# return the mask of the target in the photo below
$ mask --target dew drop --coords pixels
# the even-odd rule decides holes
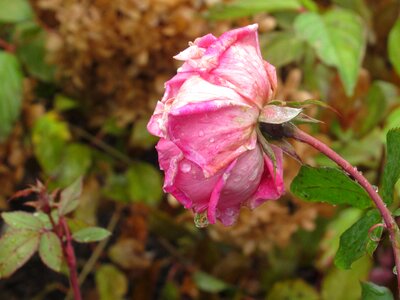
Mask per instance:
[[[228,208],[227,210],[226,208],[225,214],[228,216],[233,216],[235,214],[235,210],[232,208]]]
[[[204,136],[204,132],[203,131],[199,131],[198,135],[199,137],[203,137]]]
[[[394,266],[392,271],[394,275],[397,275],[397,268],[398,267]]]
[[[191,169],[191,165],[187,163],[183,163],[180,167],[180,169],[183,173],[187,173],[190,172]]]
[[[194,223],[197,228],[204,228],[208,226],[209,224],[207,216],[207,211],[205,211],[201,213],[195,213],[194,219]]]
[[[214,138],[210,138],[209,141],[211,143],[212,143],[216,140]]]
[[[378,193],[379,189],[378,186],[374,185],[372,185],[372,187],[375,191],[376,192]]]

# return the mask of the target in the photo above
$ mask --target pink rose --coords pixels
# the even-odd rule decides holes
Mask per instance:
[[[164,190],[173,195],[187,208],[191,208],[197,213],[207,212],[208,221],[212,224],[218,219],[225,225],[231,225],[236,220],[240,207],[245,204],[252,208],[256,207],[268,199],[278,199],[284,191],[282,175],[282,153],[280,149],[273,147],[276,158],[276,169],[257,141],[256,127],[263,108],[272,97],[276,86],[276,75],[274,67],[262,59],[260,52],[257,33],[257,25],[252,25],[227,32],[217,38],[210,34],[197,39],[185,50],[174,57],[185,62],[176,75],[166,83],[166,90],[162,100],[158,102],[154,113],[148,125],[148,131],[161,138],[157,146],[161,168],[166,174]]]

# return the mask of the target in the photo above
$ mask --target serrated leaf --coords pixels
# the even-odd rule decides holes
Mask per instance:
[[[80,177],[76,180],[69,186],[63,190],[62,191],[60,195],[60,200],[58,208],[58,211],[60,215],[65,215],[75,210],[79,204],[79,199],[81,195],[82,191],[82,177]]]
[[[340,243],[338,251],[335,257],[335,265],[340,268],[345,269],[349,269],[353,262],[357,260],[366,254],[368,242],[370,241],[369,232],[371,227],[381,221],[381,216],[377,210],[371,210],[368,212],[348,229],[344,232],[340,238]]]
[[[390,32],[388,38],[388,55],[389,59],[392,64],[398,75],[400,75],[400,17],[395,23]]]
[[[63,258],[62,248],[60,240],[54,232],[48,231],[50,232],[44,232],[41,236],[39,247],[39,255],[44,264],[51,269],[57,272],[60,272]]]
[[[0,143],[5,140],[11,131],[14,123],[17,119],[20,113],[22,97],[23,81],[23,77],[20,64],[15,55],[0,51],[0,121]]]
[[[277,68],[299,60],[304,53],[304,41],[298,38],[294,33],[290,31],[286,31],[286,32],[271,34],[266,38],[265,46],[263,42],[262,49],[263,57]]]
[[[387,142],[387,156],[385,166],[383,173],[381,192],[383,199],[387,205],[391,204],[393,201],[394,186],[400,177],[400,128],[396,128],[389,131],[386,136]]]
[[[237,0],[230,3],[218,5],[213,6],[209,11],[208,15],[207,13],[208,18],[216,20],[240,18],[262,12],[269,12],[269,13],[281,11],[294,11],[299,9],[302,7],[300,1],[296,0],[267,0],[269,1],[261,0]]]
[[[115,300],[124,299],[125,294],[127,293],[128,287],[128,281],[124,274],[120,271],[114,266],[110,264],[105,264],[100,267],[96,272],[95,277],[96,282],[96,286],[99,292],[100,300],[108,300],[112,299]]]
[[[320,298],[316,290],[304,281],[300,279],[292,280],[281,281],[274,284],[272,288],[269,292],[265,300],[283,300],[287,299],[294,300],[319,300]]]
[[[298,35],[306,40],[315,50],[320,59],[326,64],[337,68],[341,79],[345,88],[346,93],[349,97],[352,95],[357,81],[366,45],[366,37],[363,24],[358,15],[346,10],[340,9],[334,9],[329,11],[323,16],[313,12],[307,12],[299,15],[296,19],[294,26]]]
[[[201,271],[198,271],[194,273],[193,277],[194,281],[199,289],[208,292],[213,293],[217,293],[230,288],[230,286],[225,282],[211,275]]]
[[[15,229],[39,230],[45,227],[45,225],[39,218],[32,214],[27,212],[19,211],[15,211],[17,212],[5,212],[1,214],[2,217],[6,224]]]
[[[362,292],[362,299],[365,300],[394,300],[394,298],[391,292],[388,288],[381,286],[379,286],[371,282],[361,282]]]
[[[55,70],[54,65],[50,65],[46,60],[46,51],[45,46],[46,34],[44,30],[34,22],[23,22],[25,23],[18,24],[16,28],[14,38],[17,49],[16,53],[25,66],[28,72],[35,77],[41,80],[50,82],[54,80]]]
[[[38,218],[44,224],[44,228],[47,229],[51,230],[53,228],[52,224],[48,215],[42,212],[38,211],[33,214],[36,218]],[[51,213],[53,219],[56,224],[57,224],[59,220],[59,216],[57,210],[53,210]]]
[[[75,232],[72,236],[72,237],[75,241],[83,243],[97,242],[109,237],[111,234],[111,232],[103,228],[97,227],[88,227]]]
[[[129,185],[128,190],[129,196],[132,201],[139,201],[144,202],[150,205],[156,205],[161,199],[163,194],[162,191],[162,180],[160,172],[152,165],[147,163],[141,162],[136,162],[133,166],[129,168],[126,174],[127,180]]]
[[[31,19],[33,15],[31,7],[28,0],[0,0],[0,22],[5,23],[13,23],[29,19]]]
[[[352,180],[344,173],[338,169],[325,167],[315,168],[308,166],[302,166],[298,174],[293,181],[291,185],[291,189],[292,193],[306,201],[315,202],[326,202],[334,205],[345,204],[364,209],[371,206],[371,201],[368,195],[365,191],[359,184]]]
[[[33,254],[37,251],[39,243],[40,236],[39,232],[30,230],[14,230],[6,233],[0,240],[0,278],[4,278],[10,276],[18,269],[28,261]]]

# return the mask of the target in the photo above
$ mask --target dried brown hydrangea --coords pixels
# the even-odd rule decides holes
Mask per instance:
[[[105,118],[112,116],[121,127],[135,120],[138,114],[144,114],[154,108],[155,102],[162,94],[164,81],[172,76],[176,69],[175,62],[170,58],[187,46],[187,42],[212,30],[210,23],[199,16],[210,4],[218,1],[182,0],[97,0],[93,1],[77,0],[37,0],[33,3],[40,20],[49,33],[47,44],[50,60],[58,66],[59,78],[67,92],[76,96],[90,106],[92,117],[90,119],[91,125],[98,126],[102,124]],[[228,28],[219,23],[218,31],[221,32]]]

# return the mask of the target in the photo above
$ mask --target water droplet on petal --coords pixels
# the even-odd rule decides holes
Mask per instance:
[[[204,228],[208,226],[209,224],[207,216],[207,211],[205,211],[201,213],[195,213],[194,219],[194,223],[197,228]]]
[[[379,190],[378,186],[374,185],[372,185],[372,186],[376,193],[377,191],[377,194]]]
[[[187,173],[190,172],[191,169],[191,165],[187,163],[183,163],[180,167],[180,169],[183,173]]]
[[[199,137],[203,137],[204,136],[204,132],[203,131],[199,131],[198,135]]]
[[[397,275],[397,268],[395,265],[392,271],[393,273],[393,274]]]
[[[209,141],[211,143],[212,143],[216,140],[214,138],[210,138]]]
[[[227,210],[226,208],[225,214],[228,216],[233,216],[235,214],[235,210],[232,208],[228,208]]]

